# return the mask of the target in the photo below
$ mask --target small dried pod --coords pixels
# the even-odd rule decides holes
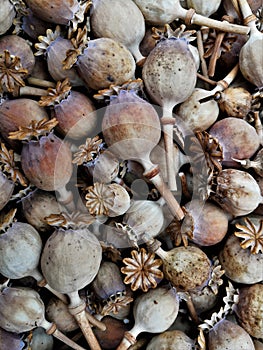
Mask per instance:
[[[233,322],[229,321],[225,319],[222,319],[209,331],[208,336],[208,344],[209,350],[225,350],[230,349],[255,350],[252,338],[250,336],[244,329],[237,324]]]
[[[27,70],[29,76],[29,74],[31,74],[35,64],[35,58],[32,50],[27,40],[23,38],[16,35],[5,35],[0,38],[0,53],[2,54],[7,49],[11,56],[14,56],[19,57],[22,68]]]
[[[156,241],[149,245],[149,249],[154,251],[163,261],[163,271],[164,275],[172,284],[176,288],[181,291],[191,291],[197,289],[201,289],[206,286],[209,280],[211,272],[211,263],[207,255],[199,248],[194,246],[190,246],[184,247],[182,246],[174,248],[168,251],[164,251],[160,246],[160,242]]]
[[[124,292],[126,289],[126,287],[122,280],[121,274],[118,265],[112,262],[108,261],[103,261],[100,266],[99,270],[95,278],[90,285],[97,297],[102,300],[107,299],[112,296],[119,292]]]
[[[233,234],[228,237],[228,238],[223,248],[219,254],[219,260],[222,267],[225,271],[225,275],[234,282],[248,284],[253,284],[262,281],[263,277],[262,263],[263,263],[263,254],[251,254],[250,249],[243,249],[240,244],[241,240]]]
[[[221,0],[213,0],[209,2],[205,2],[201,0],[187,0],[187,4],[188,8],[194,8],[197,13],[202,15],[208,17],[217,11],[221,3]]]
[[[132,0],[126,1],[124,6],[122,0],[114,0],[110,2],[106,0],[94,0],[91,15],[91,29],[95,37],[109,37],[125,45],[135,57],[137,63],[139,64],[144,58],[140,52],[139,45],[145,34],[145,21],[141,12],[137,6]],[[130,20],[127,22],[127,17]]]
[[[229,117],[233,117],[240,118],[244,119],[251,109],[252,101],[252,96],[249,91],[242,87],[236,86],[238,87],[229,87],[222,92],[219,101],[218,99],[218,104],[221,111],[226,113]]]
[[[50,226],[46,222],[44,218],[52,214],[59,214],[60,212],[65,210],[63,206],[59,204],[55,196],[50,192],[45,191],[38,189],[36,189],[28,195],[22,199],[21,204],[22,202],[22,211],[24,216],[29,224],[30,224],[37,229],[37,231],[41,233],[50,231]]]
[[[42,278],[37,270],[42,249],[42,240],[35,228],[28,223],[16,222],[11,223],[7,221],[8,222],[2,224],[2,229],[5,232],[0,235],[0,271],[3,276],[13,279],[17,279],[31,275],[36,277],[39,282]],[[12,219],[12,213],[10,213],[10,222]],[[4,227],[5,224],[8,227]]]
[[[258,30],[256,24],[256,18],[253,14],[247,0],[241,0],[239,4],[243,17],[247,24],[250,29],[249,37],[246,43],[242,47],[239,54],[239,62],[240,70],[245,79],[258,88],[261,88],[263,85],[263,72],[262,61],[261,59],[263,55],[263,33]]]
[[[94,163],[95,163],[93,168],[91,167],[88,168],[91,173],[92,173],[94,183],[95,182],[106,183],[106,184],[111,182],[115,180],[117,177],[119,170],[119,166],[120,164],[118,158],[113,154],[109,151],[107,150],[100,154],[99,154]]]
[[[2,0],[1,3],[0,25],[0,35],[2,35],[6,33],[12,25],[13,23],[13,21],[16,15],[16,12],[13,4],[8,0]]]
[[[234,169],[224,169],[217,175],[216,180],[216,192],[213,198],[225,211],[235,216],[239,216],[246,215],[254,211],[262,201],[261,191],[258,184],[254,178],[248,173],[240,170]]]
[[[86,201],[86,205],[91,215],[106,215],[112,217],[118,216],[123,214],[129,209],[130,205],[130,197],[128,193],[125,188],[120,185],[115,183],[109,184],[98,183],[94,183],[94,185],[87,188],[88,192],[85,196]]]
[[[84,94],[80,92],[72,90],[68,78],[62,81],[58,81],[55,88],[50,88],[47,90],[48,96],[42,96],[38,104],[43,107],[48,105],[51,109],[51,117],[56,118],[58,122],[57,130],[63,135],[61,136],[76,140],[82,139],[92,134],[97,124],[97,118],[93,102]]]
[[[10,332],[5,331],[4,329],[0,328],[0,342],[2,349],[3,350],[11,350],[9,349],[16,350],[21,350],[24,348],[25,344],[22,340],[20,335]]]
[[[191,95],[181,104],[177,110],[178,120],[179,125],[183,124],[182,125],[181,130],[186,133],[188,130],[192,132],[203,131],[207,129],[215,123],[217,119],[219,114],[219,110],[217,102],[214,100],[210,100],[200,104],[199,100],[206,97],[210,92],[200,88],[195,88]]]
[[[54,337],[51,335],[47,334],[43,328],[42,327],[38,327],[33,330],[31,335],[32,337],[30,341],[30,350],[53,350],[54,348]]]
[[[59,299],[58,298],[54,298],[52,297],[48,302],[46,305],[46,310],[45,308],[47,320],[56,324],[58,328],[59,329],[64,333],[70,332],[74,331],[79,328],[79,326],[75,319],[70,313],[66,304]]]
[[[247,287],[243,287],[239,289],[239,300],[235,307],[234,311],[238,317],[238,320],[240,324],[251,336],[255,338],[262,339],[263,335],[263,285],[259,283]]]
[[[166,331],[152,338],[148,345],[147,344],[146,350],[167,350],[165,349],[174,350],[178,350],[176,349],[185,350],[194,350],[195,348],[195,344],[193,339],[186,335],[183,331],[179,330],[169,330],[171,331]]]
[[[3,101],[0,105],[0,119],[1,117],[0,129],[1,135],[4,139],[13,149],[17,151],[21,150],[20,142],[13,140],[9,139],[9,133],[17,130],[20,126],[25,127],[29,125],[32,120],[39,121],[44,118],[48,118],[48,115],[44,108],[40,107],[36,101],[32,99],[26,98],[21,98],[17,99],[12,99]]]
[[[244,120],[232,117],[228,117],[216,122],[211,128],[209,132],[213,137],[217,138],[223,149],[223,159],[222,163],[227,166],[238,165],[232,158],[242,159],[246,159],[251,157],[255,154],[258,149],[260,145],[260,139],[254,127]],[[243,147],[245,143],[246,147]]]
[[[135,323],[133,327],[130,331],[126,332],[122,341],[116,350],[127,350],[131,345],[136,343],[136,338],[141,332],[158,333],[164,332],[172,325],[178,314],[179,306],[179,299],[174,289],[173,288],[159,287],[158,288],[149,290],[148,292],[137,297],[134,304],[133,311]]]
[[[120,85],[129,80],[134,78],[136,64],[133,57],[129,50],[124,45],[113,39],[104,37],[92,40],[88,40],[86,26],[83,30],[78,30],[77,37],[71,40],[74,46],[75,50],[68,50],[67,54],[67,58],[63,61],[64,69],[70,69],[74,63],[80,76],[88,87],[92,89],[97,90],[108,88],[112,84]]]
[[[135,240],[139,244],[149,239],[157,236],[160,232],[164,223],[164,216],[162,208],[159,203],[153,201],[147,200],[133,200],[129,208],[126,212],[123,218],[123,224],[128,226],[131,230],[130,237],[131,241]]]
[[[67,78],[72,86],[82,86],[85,84],[77,72],[75,67],[65,70],[63,67],[63,61],[65,58],[68,50],[73,50],[74,46],[70,40],[63,37],[59,26],[56,26],[55,30],[47,29],[46,31],[46,35],[41,35],[38,37],[39,43],[34,44],[37,51],[35,54],[37,56],[45,54],[47,62],[48,71],[52,78],[56,81],[63,80]]]
[[[210,202],[200,203],[200,200],[193,200],[184,206],[190,213],[192,215],[194,222],[193,237],[191,240],[196,244],[202,246],[210,246],[218,243],[223,240],[228,230],[228,217],[226,212],[218,206]]]

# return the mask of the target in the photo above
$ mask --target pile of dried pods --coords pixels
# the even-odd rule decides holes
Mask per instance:
[[[53,0],[0,0],[0,314],[0,350],[109,350],[161,350],[263,350],[263,345],[263,65],[263,0]]]

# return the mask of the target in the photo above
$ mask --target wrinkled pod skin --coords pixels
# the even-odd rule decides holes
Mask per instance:
[[[47,241],[44,247],[41,259],[41,268],[44,276],[48,284],[54,289],[64,294],[75,292],[83,288],[93,280],[98,272],[102,256],[102,249],[98,240],[88,229],[80,229],[76,230],[70,229],[67,230],[59,229],[54,231]]]

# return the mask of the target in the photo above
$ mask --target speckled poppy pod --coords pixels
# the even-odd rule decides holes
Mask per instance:
[[[41,35],[37,38],[39,42],[34,45],[37,50],[35,53],[36,56],[44,55],[46,58],[48,70],[52,78],[56,81],[68,79],[72,87],[73,86],[81,86],[85,84],[78,74],[75,67],[67,70],[63,69],[63,61],[65,58],[68,50],[73,50],[74,46],[69,39],[63,37],[60,27],[56,26],[55,30],[47,29],[46,31],[46,35]]]
[[[85,349],[67,337],[57,329],[56,325],[49,322],[45,319],[45,306],[39,294],[34,290],[30,288],[15,287],[7,287],[0,291],[0,304],[1,308],[0,315],[0,326],[7,331],[15,333],[21,333],[29,331],[39,326],[44,328],[47,333],[52,335],[72,348],[76,350],[83,350]]]
[[[48,22],[64,25],[69,25],[71,21],[71,23],[75,26],[83,21],[83,15],[88,7],[90,6],[89,1],[67,0],[55,0],[50,3],[49,1],[45,0],[44,1],[40,0],[26,0],[26,3],[28,6],[36,16]]]
[[[29,142],[23,144],[21,155],[21,163],[23,171],[32,184],[45,191],[57,191],[59,195],[59,200],[70,208],[74,206],[72,193],[65,188],[70,179],[73,171],[71,150],[70,152],[69,146],[53,133],[49,133],[58,123],[56,119],[48,120],[45,118],[39,122],[33,121],[27,128],[20,127],[18,131],[13,132],[8,135],[11,139],[26,140]]]
[[[122,0],[115,0],[111,1],[103,0],[94,0],[91,12],[91,29],[95,37],[109,37],[125,45],[131,52],[134,56],[138,65],[143,64],[144,58],[140,52],[139,45],[145,34],[145,23],[144,18],[140,10],[132,0],[126,1],[124,6]]]
[[[80,140],[92,134],[97,124],[97,118],[93,102],[84,94],[80,92],[72,90],[68,78],[62,81],[58,81],[55,88],[48,88],[48,96],[42,96],[38,104],[43,107],[48,105],[51,109],[51,116],[57,119],[58,123],[57,130],[65,137],[75,140]]]
[[[12,25],[14,19],[16,15],[16,12],[13,4],[8,0],[2,0],[1,3],[0,25],[0,35],[1,35],[5,34]]]
[[[82,31],[79,27],[76,37],[71,40],[75,48],[67,51],[67,58],[63,61],[64,69],[70,69],[74,63],[80,76],[88,87],[94,90],[98,90],[107,88],[112,84],[121,84],[133,78],[135,73],[135,62],[133,57],[129,50],[124,45],[113,39],[104,37],[92,40],[88,40],[87,35],[87,30],[86,26]]]

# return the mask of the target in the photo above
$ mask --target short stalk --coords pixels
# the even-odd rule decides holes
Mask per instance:
[[[73,316],[77,322],[83,334],[89,345],[91,350],[101,350],[101,348],[93,332],[85,312],[86,307],[86,303],[79,296],[78,291],[74,292],[68,294],[70,301],[69,307],[69,311]]]
[[[65,335],[57,329],[56,325],[45,320],[44,320],[37,326],[39,326],[45,329],[47,334],[49,335],[53,335],[53,336],[61,341],[73,349],[78,350],[85,350],[84,348],[80,346],[70,339]]]
[[[23,86],[25,87],[20,87],[17,94],[14,95],[16,96],[47,96],[48,94],[48,92],[46,90],[30,86]]]
[[[27,78],[28,83],[36,86],[48,88],[50,87],[54,88],[56,85],[56,83],[49,81],[41,79],[34,77],[30,76],[32,77]]]
[[[197,46],[201,63],[201,67],[203,76],[206,78],[208,78],[208,71],[206,61],[203,56],[204,56],[204,50],[202,34],[201,30],[200,30],[198,31],[197,32]],[[204,86],[207,88],[208,90],[208,86]],[[207,83],[206,85],[208,85]]]
[[[178,0],[174,6],[177,6],[177,18],[180,19],[184,20],[187,24],[193,24],[201,26],[206,26],[210,28],[213,28],[220,31],[238,34],[245,35],[249,33],[250,29],[244,26],[238,25],[236,24],[226,23],[209,18],[195,13],[194,9],[187,10],[183,8],[180,4],[179,0]]]

